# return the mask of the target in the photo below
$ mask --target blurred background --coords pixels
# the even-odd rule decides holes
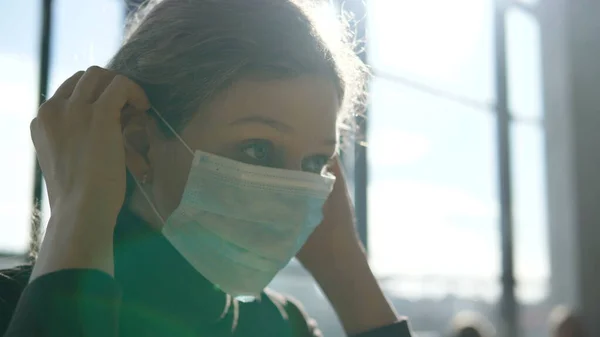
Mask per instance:
[[[367,248],[373,269],[398,312],[409,317],[414,330],[422,337],[445,336],[453,315],[466,309],[488,316],[502,336],[548,337],[547,319],[552,306],[563,304],[576,307],[587,320],[590,330],[600,332],[595,318],[600,317],[600,295],[594,281],[599,280],[600,250],[594,239],[600,237],[600,215],[596,205],[600,199],[600,184],[594,174],[600,163],[596,145],[600,144],[600,99],[594,91],[600,87],[600,65],[594,64],[600,52],[600,26],[596,18],[600,5],[585,0],[419,0],[349,0],[323,3],[322,15],[333,24],[341,7],[359,19],[357,33],[365,48],[359,52],[373,70],[367,116],[359,121],[365,138],[356,139],[354,148],[345,152],[345,161],[357,213],[358,231]],[[33,236],[49,217],[43,183],[35,167],[34,153],[28,127],[43,96],[52,94],[59,84],[71,74],[92,65],[105,65],[121,43],[128,7],[123,0],[0,0],[0,151],[4,157],[0,170],[0,268],[24,261]],[[272,287],[301,299],[309,313],[317,319],[326,337],[339,337],[344,334],[325,296],[295,260],[272,282]],[[32,221],[32,202],[42,197],[40,221]]]

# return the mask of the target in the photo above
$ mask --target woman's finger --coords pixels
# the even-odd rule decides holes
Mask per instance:
[[[60,86],[56,91],[54,95],[54,97],[60,98],[63,99],[68,99],[72,94],[78,82],[85,72],[83,71],[78,71],[73,75],[63,82]]]
[[[150,107],[150,103],[145,93],[141,87],[126,77],[121,75],[116,75],[95,103],[98,108],[96,110],[97,118],[109,118],[120,123],[121,112],[126,105],[132,105],[138,111],[147,111]]]
[[[105,87],[115,75],[113,72],[93,65],[92,67],[88,68],[81,78],[79,80],[70,98],[71,102],[82,103],[91,103],[95,101],[101,93]]]

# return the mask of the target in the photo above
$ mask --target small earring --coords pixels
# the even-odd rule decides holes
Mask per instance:
[[[144,186],[147,182],[148,178],[148,174],[146,173],[145,173],[142,178],[142,183]]]

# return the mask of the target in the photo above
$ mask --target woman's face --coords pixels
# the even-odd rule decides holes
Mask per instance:
[[[241,80],[215,98],[208,107],[196,115],[179,134],[192,150],[200,150],[253,165],[319,173],[336,151],[336,118],[340,105],[336,88],[331,81],[319,77],[305,76],[292,79],[264,81]],[[177,138],[166,139],[161,133],[156,120],[150,120],[144,128],[147,138],[146,146],[133,145],[140,150],[128,151],[128,168],[139,178],[146,173],[151,198],[163,218],[168,217],[179,204],[187,179],[193,156]],[[149,209],[145,199],[135,192],[132,201],[132,207],[158,229],[162,224]]]

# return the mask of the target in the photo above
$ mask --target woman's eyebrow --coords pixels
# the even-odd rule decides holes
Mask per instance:
[[[280,121],[264,116],[253,115],[238,119],[230,123],[229,125],[253,124],[261,124],[269,126],[281,132],[290,133],[294,131],[292,127]]]
[[[266,125],[284,133],[290,133],[294,132],[294,128],[287,124],[269,117],[262,116],[256,115],[251,115],[253,116],[248,116],[235,120],[228,125],[258,124]],[[328,139],[324,141],[324,145],[336,145],[338,140],[334,139]]]

